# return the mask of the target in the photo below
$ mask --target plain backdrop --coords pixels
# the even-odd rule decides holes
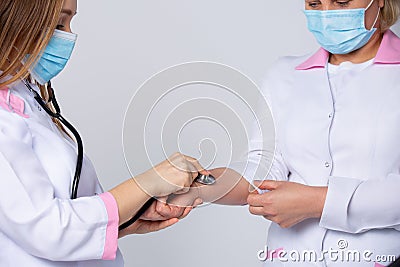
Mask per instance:
[[[318,47],[312,36],[307,30],[303,10],[303,1],[227,0],[164,0],[128,1],[78,0],[78,14],[73,23],[73,30],[79,34],[76,50],[67,68],[54,82],[64,114],[75,124],[84,138],[85,150],[94,163],[100,180],[106,190],[130,177],[123,155],[122,138],[124,115],[131,98],[142,83],[154,74],[172,65],[193,61],[209,61],[223,63],[238,69],[259,84],[267,70],[278,57],[286,55],[300,55],[315,51]],[[186,219],[169,229],[156,233],[141,236],[137,235],[124,238],[119,243],[125,258],[126,266],[152,267],[156,266],[173,267],[201,267],[205,266],[240,267],[260,266],[256,253],[264,248],[268,224],[266,220],[249,215],[247,207],[227,207],[214,205],[197,209]],[[149,166],[145,155],[137,154],[137,163],[145,169]],[[191,151],[192,147],[182,148]],[[158,155],[161,161],[164,155]]]

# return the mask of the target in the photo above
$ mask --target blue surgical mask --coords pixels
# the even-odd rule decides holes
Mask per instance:
[[[72,33],[67,32],[58,30],[56,30],[37,63],[33,67],[31,70],[31,76],[39,83],[43,85],[59,74],[64,68],[69,60],[73,51],[77,37],[77,35]]]
[[[356,50],[366,45],[376,31],[375,26],[380,14],[380,8],[379,10],[373,26],[371,30],[367,30],[365,26],[365,13],[375,0],[372,0],[367,8],[355,9],[325,10],[327,11],[311,10],[305,10],[304,12],[308,21],[308,28],[311,33],[313,33],[319,44],[326,50],[333,54],[347,54]]]

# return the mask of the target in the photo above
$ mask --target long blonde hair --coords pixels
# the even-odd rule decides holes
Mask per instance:
[[[2,72],[0,75],[0,88],[28,76],[30,67],[35,63],[50,40],[57,25],[63,4],[63,0],[0,0],[0,69]],[[5,80],[8,75],[12,75],[11,79]],[[21,61],[27,60],[22,66]],[[27,59],[26,55],[30,55]]]
[[[383,9],[382,8],[381,21],[381,25],[382,31],[386,31],[388,29],[396,23],[400,15],[400,0],[385,0],[385,5]]]
[[[58,23],[64,0],[0,0],[0,72],[0,89],[19,80],[29,77],[29,70],[34,63],[40,58],[42,52],[45,48],[50,40]],[[50,94],[50,89],[46,85],[40,86],[41,94],[44,99],[48,99]],[[58,121],[54,120],[55,123],[60,130],[68,133]],[[50,102],[48,105],[50,109],[55,110]],[[21,61],[26,61],[22,65]],[[6,79],[11,76],[13,78]]]

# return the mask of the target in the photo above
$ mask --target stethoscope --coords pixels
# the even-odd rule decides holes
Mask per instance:
[[[48,107],[46,102],[42,98],[37,91],[33,89],[30,83],[23,79],[22,81],[32,94],[34,98],[37,102],[48,115],[56,119],[64,125],[73,135],[77,143],[78,150],[77,157],[77,162],[72,186],[71,199],[77,199],[79,185],[83,162],[83,156],[84,152],[82,139],[78,131],[61,115],[61,111],[55,96],[54,90],[51,85],[49,81],[47,86],[50,88],[49,95],[50,93],[48,103],[51,102],[55,110],[55,113]],[[130,220],[119,226],[120,231],[128,227],[138,220],[146,211],[153,203],[157,199],[152,198],[147,201],[137,213]],[[213,176],[209,175],[205,175],[199,174],[195,180],[199,183],[205,185],[210,185],[215,184],[216,180]]]
[[[83,160],[83,152],[84,154],[83,146],[83,142],[81,137],[77,130],[61,115],[61,111],[57,101],[55,97],[54,91],[51,85],[51,82],[48,82],[48,86],[50,89],[50,93],[48,103],[51,102],[56,112],[54,112],[49,108],[38,92],[33,89],[29,82],[22,80],[23,82],[32,94],[34,98],[37,102],[48,115],[56,119],[60,122],[73,134],[75,139],[77,143],[78,151],[77,162],[72,186],[71,199],[77,199],[78,190],[82,168]]]

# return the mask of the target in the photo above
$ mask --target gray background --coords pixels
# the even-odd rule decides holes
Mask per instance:
[[[95,164],[100,179],[105,189],[110,189],[130,176],[124,160],[122,145],[122,126],[125,112],[130,99],[142,83],[154,74],[172,65],[190,61],[214,61],[229,65],[241,71],[260,85],[265,72],[279,56],[304,54],[316,50],[317,45],[305,26],[305,19],[302,13],[303,1],[274,1],[256,0],[248,1],[226,0],[169,0],[123,1],[85,0],[79,2],[79,13],[73,24],[73,30],[79,34],[78,44],[68,68],[54,82],[64,113],[79,129],[85,141],[86,152]],[[155,266],[178,267],[228,266],[232,267],[259,266],[256,253],[264,247],[268,222],[249,214],[246,207],[225,207],[213,205],[193,211],[189,217],[171,228],[160,232],[142,236],[131,236],[120,240],[120,247],[124,255],[127,266],[151,267]],[[145,155],[137,154],[137,164],[147,168],[148,161]],[[183,147],[190,152],[193,147]]]

